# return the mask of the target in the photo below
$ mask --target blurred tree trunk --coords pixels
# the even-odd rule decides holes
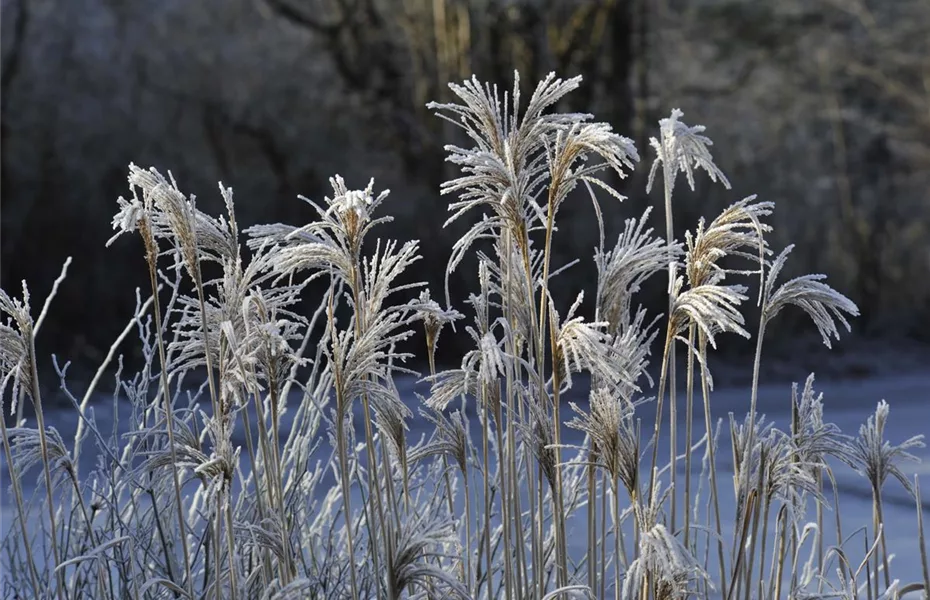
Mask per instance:
[[[2,65],[0,73],[0,147],[7,149],[10,137],[10,124],[9,95],[22,63],[22,55],[25,38],[25,32],[29,22],[30,15],[27,4],[24,0],[20,0],[7,10],[15,12],[12,29],[12,40],[3,49]],[[4,151],[0,153],[0,199],[8,199],[11,191],[11,172],[8,152]],[[12,227],[7,223],[0,245],[2,245],[2,254],[8,255],[8,251],[16,245],[21,227]],[[7,37],[5,41],[11,38]]]
[[[372,141],[399,158],[406,174],[429,190],[423,210],[416,215],[414,235],[429,249],[442,254],[450,249],[456,234],[443,231],[446,200],[438,196],[441,183],[453,176],[442,149],[445,144],[466,142],[457,128],[432,114],[425,106],[430,101],[448,102],[454,100],[447,83],[459,83],[472,76],[498,87],[502,95],[511,89],[514,71],[519,71],[525,105],[537,82],[553,71],[558,77],[585,76],[582,87],[568,98],[564,109],[594,113],[621,134],[630,136],[635,108],[633,78],[638,51],[645,49],[645,0],[262,0],[276,15],[320,40],[332,62],[342,87],[369,111],[366,121]],[[575,256],[590,249],[573,236],[560,236],[553,246],[554,252]],[[472,276],[463,273],[450,281],[451,295],[462,298]],[[643,89],[648,74],[642,62],[636,78]],[[442,282],[439,273],[431,284]]]
[[[278,16],[321,37],[346,90],[362,97],[373,108],[369,118],[376,136],[402,159],[405,169],[436,190],[445,176],[442,145],[451,141],[452,131],[425,108],[426,102],[451,100],[446,84],[460,81],[473,75],[508,89],[514,70],[519,70],[524,87],[531,87],[551,70],[562,77],[584,74],[586,82],[570,101],[587,110],[596,107],[599,118],[611,122],[620,133],[629,134],[634,111],[631,78],[637,52],[644,44],[634,45],[634,1],[644,15],[645,0],[569,1],[437,0],[325,0],[302,2],[295,0],[263,0]],[[638,73],[638,81],[645,81],[645,71]]]

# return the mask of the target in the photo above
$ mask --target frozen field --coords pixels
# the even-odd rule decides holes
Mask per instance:
[[[858,380],[816,381],[815,390],[824,393],[825,421],[837,424],[846,434],[855,435],[882,398],[889,402],[891,410],[887,439],[894,445],[914,435],[930,433],[930,373],[873,377]],[[916,532],[916,513],[914,501],[893,478],[886,485],[884,492],[889,550],[895,554],[891,569],[893,577],[906,583],[922,579]],[[730,411],[742,418],[749,409],[749,387],[718,387],[711,397],[714,419],[725,419],[718,457],[718,476],[725,537],[732,536],[733,497],[731,481],[732,465],[726,421]],[[871,497],[865,480],[845,466],[837,466],[836,475],[841,494],[841,516],[845,535],[871,523]],[[785,430],[790,412],[790,383],[761,385],[759,399],[760,412]],[[930,526],[930,450],[925,448],[918,451],[923,463],[907,463],[904,471],[910,475],[920,474],[923,479],[925,520]],[[77,423],[72,411],[61,409],[47,415],[49,425],[56,427],[70,445]],[[3,480],[0,498],[0,528],[4,533],[9,529],[13,509],[6,464],[2,465]],[[94,408],[100,431],[111,432],[113,424],[113,404],[111,398],[103,397]],[[432,430],[430,424],[416,417],[410,424],[409,441],[414,443]],[[80,470],[85,474],[93,468],[95,459],[93,443],[85,443]],[[398,381],[401,391],[415,410],[414,381]],[[578,552],[583,553],[585,536],[583,518],[575,526],[581,528],[574,535],[569,531],[569,539],[579,540],[576,545]],[[574,400],[583,406],[586,391],[580,379],[566,401]],[[648,403],[638,411],[646,429],[654,419],[654,406]],[[703,414],[699,403],[696,407],[695,440],[704,432]],[[566,444],[582,443],[577,431],[565,428],[563,436]],[[828,513],[824,517],[827,524],[826,546],[834,544],[831,526],[835,515]],[[472,419],[474,441],[480,444],[481,435],[476,419]],[[27,480],[24,484],[27,499],[35,492],[35,483]],[[660,447],[660,458],[668,456],[668,439],[666,435]],[[684,426],[679,426],[680,437],[679,452],[684,446]],[[856,555],[861,554],[861,536],[855,546]],[[562,415],[567,419],[572,413],[566,404]],[[681,391],[678,401],[683,403],[684,395]],[[245,445],[240,433],[238,443]],[[286,422],[282,435],[289,429]],[[325,442],[322,450],[328,452]]]

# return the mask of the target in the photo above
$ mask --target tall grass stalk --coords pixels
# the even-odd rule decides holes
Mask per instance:
[[[160,303],[158,297],[157,271],[156,262],[158,253],[157,244],[152,230],[149,216],[146,212],[138,224],[145,248],[151,288],[153,296],[153,310],[155,318],[156,338],[160,363],[160,371],[161,381],[158,394],[162,400],[169,450],[172,464],[178,464],[174,438],[174,412],[171,402],[168,375],[168,365],[162,333],[163,328]],[[177,469],[171,469],[175,497],[174,499],[183,556],[184,581],[189,597],[193,597],[193,583],[191,575],[190,554],[186,540],[187,533],[181,489],[180,476]]]
[[[336,397],[336,439],[340,468],[340,479],[346,524],[345,532],[350,563],[348,568],[349,572],[351,589],[353,598],[359,597],[356,569],[353,537],[350,484],[349,483],[349,463],[346,434],[346,413],[351,410],[346,397],[344,377],[337,363],[334,369],[334,386]],[[334,346],[339,343],[334,331],[335,321],[333,303],[333,296],[332,291],[329,295],[330,305],[328,316],[330,335],[334,348],[334,355],[339,351]]]
[[[0,389],[17,416],[29,394],[37,415],[0,428],[17,520],[2,542],[3,594],[14,597],[191,598],[410,598],[545,599],[573,596],[649,600],[708,597],[769,600],[784,597],[855,597],[861,585],[871,600],[930,589],[919,487],[902,471],[923,439],[887,440],[888,405],[882,401],[854,438],[825,421],[810,377],[801,394],[791,388],[791,426],[783,432],[757,414],[765,332],[788,304],[807,313],[827,346],[859,308],[815,274],[778,282],[792,247],[773,257],[767,239],[773,205],[747,196],[675,240],[674,186],[680,174],[695,191],[695,170],[729,188],[700,126],[686,126],[678,109],[660,121],[646,193],[662,170],[665,235],[647,227],[651,211],[625,220],[615,246],[606,247],[608,206],[600,196],[624,200],[603,175],[624,178],[640,159],[632,142],[587,115],[554,110],[582,81],[549,75],[524,100],[518,76],[507,93],[473,79],[450,86],[457,102],[428,106],[462,132],[445,150],[459,173],[441,186],[441,193],[454,195],[447,224],[480,212],[453,247],[446,269],[446,305],[434,302],[410,269],[420,258],[420,247],[368,235],[391,217],[378,214],[388,192],[349,188],[338,175],[323,203],[306,200],[316,214],[305,226],[255,225],[239,233],[231,190],[219,186],[227,210],[216,219],[200,211],[172,178],[129,165],[130,200],[119,198],[113,227],[142,235],[151,293],[113,344],[83,395],[72,393],[66,381],[68,365],[55,364],[62,392],[79,415],[73,448],[66,447],[42,401],[34,340],[68,263],[34,324],[27,301],[0,296]],[[748,337],[743,312],[749,289],[734,280],[758,277],[760,312],[747,414],[730,420],[734,478],[734,535],[725,535],[710,355],[725,333]],[[560,210],[587,192],[598,226],[593,303],[563,298],[569,267],[556,252],[565,227]],[[889,475],[915,496],[924,582],[899,586],[892,577],[887,492]],[[443,327],[461,318],[447,290],[455,269],[478,267],[478,287],[468,296],[473,322],[456,332],[472,346],[453,369],[436,364]],[[845,537],[835,467],[858,470],[872,491],[872,525]],[[666,319],[635,304],[647,278],[668,274]],[[110,426],[102,427],[94,405],[103,373],[115,369]],[[428,376],[415,372],[406,342],[422,324]],[[129,368],[117,353],[137,330],[140,367]],[[678,411],[678,344],[687,352],[683,411]],[[834,510],[836,545],[824,547],[826,510]],[[697,440],[692,427],[700,392],[706,434]],[[654,401],[656,413],[643,438],[640,406]],[[657,383],[648,376],[653,346],[661,335]],[[34,466],[42,471],[36,479],[38,509],[27,502]],[[679,412],[685,413],[684,450],[678,453]],[[91,439],[99,454],[95,469],[86,467]],[[425,427],[411,427],[416,397]],[[752,262],[753,267],[732,268],[733,258]],[[565,400],[575,416],[562,415]]]
[[[0,431],[4,448],[4,455],[10,476],[19,525],[23,544],[27,558],[27,566],[33,591],[36,596],[40,595],[39,577],[32,548],[32,543],[27,528],[28,524],[26,508],[24,503],[20,476],[13,459],[9,441],[9,435],[6,425],[5,415],[0,421]]]

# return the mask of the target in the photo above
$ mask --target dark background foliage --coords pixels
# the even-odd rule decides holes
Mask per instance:
[[[676,235],[751,192],[776,203],[774,247],[797,243],[788,276],[822,271],[863,310],[854,327],[861,338],[926,339],[930,312],[930,8],[924,0],[603,0],[139,0],[2,0],[2,228],[2,287],[15,293],[26,278],[39,305],[69,254],[75,260],[40,338],[40,356],[55,352],[80,364],[98,360],[132,313],[135,286],[147,287],[141,243],[128,237],[105,249],[118,196],[125,194],[128,163],[171,170],[183,190],[196,195],[200,206],[216,214],[223,207],[215,182],[234,187],[240,223],[305,223],[313,214],[296,194],[318,199],[329,192],[327,179],[338,172],[356,189],[375,176],[376,189],[393,189],[387,208],[397,218],[383,234],[421,240],[424,262],[418,273],[440,295],[446,258],[461,228],[442,229],[448,198],[439,197],[439,184],[455,172],[444,160],[443,144],[458,141],[457,132],[426,110],[428,100],[452,100],[445,83],[475,75],[510,89],[517,68],[526,96],[548,71],[586,79],[561,109],[589,112],[635,140],[644,160],[633,177],[617,185],[630,199],[607,205],[611,238],[625,219],[660,201],[660,190],[647,197],[643,186],[653,155],[646,142],[673,106],[683,108],[686,122],[706,124],[718,163],[734,184],[733,191],[702,184],[695,193],[680,191],[675,208]],[[596,224],[586,199],[566,207],[555,244],[557,265],[579,257],[583,262],[564,276],[560,288],[567,298],[591,283]],[[475,265],[465,264],[452,279],[453,294],[459,302],[473,285]],[[789,318],[769,335],[790,344],[797,325]],[[659,210],[652,224],[664,228]]]

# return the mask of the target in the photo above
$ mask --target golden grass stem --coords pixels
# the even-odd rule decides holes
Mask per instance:
[[[689,347],[687,355],[686,420],[686,444],[685,467],[685,485],[683,517],[684,521],[684,546],[690,550],[691,502],[691,494],[693,431],[693,382],[694,374],[693,370],[694,362],[693,350],[695,339],[695,326],[692,322],[689,326],[688,337]],[[710,443],[710,436],[708,431],[708,443]]]
[[[514,580],[512,560],[511,530],[512,518],[509,503],[509,488],[507,474],[507,454],[500,455],[505,449],[502,430],[504,426],[500,400],[495,405],[496,431],[498,454],[498,473],[500,490],[502,518],[503,544],[505,579],[505,586],[509,597],[515,597],[517,591],[514,586]]]
[[[734,593],[738,594],[740,590],[740,575],[743,570],[743,562],[745,555],[744,549],[751,525],[751,519],[754,512],[758,494],[757,490],[753,489],[747,499],[746,507],[742,516],[742,524],[737,544],[734,549],[736,557],[732,572],[727,594],[724,597],[729,600],[733,597]]]
[[[13,459],[4,415],[0,415],[0,432],[2,438],[6,462],[8,468],[16,506],[18,519],[25,551],[28,558],[27,564],[29,569],[29,573],[35,596],[40,598],[42,591],[38,584],[39,579],[30,540],[26,526],[27,520],[21,485],[21,479]]]
[[[922,574],[924,582],[924,590],[930,595],[930,561],[928,561],[928,554],[923,521],[923,505],[919,481],[919,477],[915,474],[914,481],[914,493],[917,510],[917,527],[918,539],[921,561]]]
[[[661,363],[659,384],[656,403],[656,414],[655,423],[652,441],[652,457],[650,465],[650,475],[647,499],[647,505],[651,505],[655,488],[656,469],[658,461],[658,448],[661,430],[661,422],[663,410],[664,397],[669,369],[669,360],[673,343],[672,323],[669,322],[664,345],[662,362]]]
[[[177,456],[174,439],[173,422],[173,414],[167,370],[168,366],[163,335],[163,329],[160,304],[158,297],[158,290],[156,270],[157,245],[147,217],[142,220],[141,232],[145,246],[151,286],[153,297],[153,310],[155,318],[156,332],[156,338],[160,363],[161,383],[159,392],[163,403],[170,456],[173,464],[177,464]],[[190,556],[187,544],[187,527],[184,519],[181,487],[178,469],[170,468],[175,495],[176,513],[178,521],[180,536],[180,543],[183,554],[186,585],[189,596],[193,598],[193,584],[191,574]]]

